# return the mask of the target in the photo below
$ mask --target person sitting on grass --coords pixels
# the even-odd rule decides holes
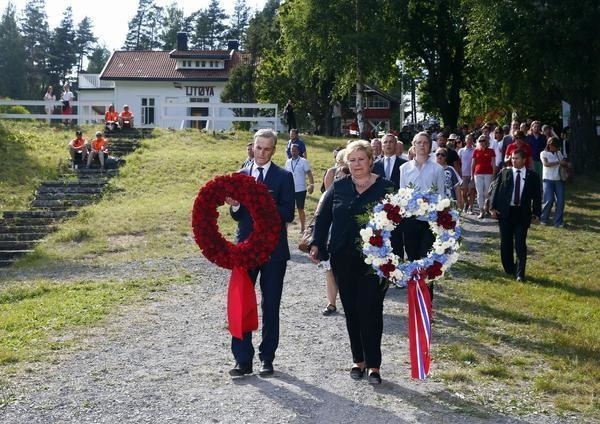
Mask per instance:
[[[134,126],[133,123],[134,118],[132,112],[129,111],[129,107],[128,105],[124,105],[123,107],[123,111],[119,114],[118,121],[120,127],[123,128],[131,128]]]
[[[114,105],[110,104],[108,109],[105,113],[105,125],[106,131],[111,132],[120,129],[119,124],[119,113],[115,111]]]
[[[84,164],[89,151],[89,145],[87,141],[83,138],[81,130],[76,130],[76,137],[68,143],[68,148],[72,162],[73,169],[75,169],[77,165],[77,162]]]
[[[102,132],[98,131],[96,134],[96,138],[92,141],[87,163],[87,168],[89,168],[96,155],[98,156],[102,171],[104,169],[104,163],[105,155],[108,156],[108,148],[107,141],[103,137]]]

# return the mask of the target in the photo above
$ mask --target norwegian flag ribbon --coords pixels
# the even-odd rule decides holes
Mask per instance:
[[[409,348],[411,364],[411,374],[412,378],[424,380],[429,373],[430,361],[431,321],[431,301],[428,287],[425,278],[426,274],[424,270],[419,269],[408,283],[408,316]]]

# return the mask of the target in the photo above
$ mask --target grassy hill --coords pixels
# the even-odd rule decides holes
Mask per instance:
[[[465,251],[453,274],[440,283],[441,289],[436,301],[434,352],[438,377],[456,392],[474,392],[483,404],[500,392],[505,400],[504,410],[516,414],[529,412],[519,400],[525,390],[561,414],[577,413],[592,419],[600,419],[600,282],[595,274],[600,254],[600,193],[596,176],[579,176],[567,189],[566,229],[532,226],[529,238],[528,282],[524,284],[505,277],[501,270],[494,225],[490,224],[476,255]],[[108,192],[100,202],[84,209],[37,248],[35,254],[21,262],[20,266],[43,268],[49,262],[77,265],[83,261],[97,265],[155,258],[183,259],[200,253],[192,239],[190,212],[198,189],[213,176],[236,171],[245,157],[245,144],[252,140],[249,133],[202,134],[195,130],[175,131],[157,130],[152,138],[142,140],[141,148],[127,158],[127,164],[109,184]],[[2,122],[0,126],[0,153],[4,161],[0,171],[0,211],[25,208],[40,180],[56,178],[65,168],[67,157],[66,145],[74,131],[49,127],[43,123],[14,124]],[[52,318],[37,317],[41,321],[32,323],[25,311],[44,305],[52,312],[65,299],[72,299],[76,285],[38,281],[23,285],[4,280],[0,289],[0,322],[12,319],[10,327],[0,325],[0,364],[32,360],[21,351],[32,349],[32,336],[17,329],[28,326],[44,328]],[[171,282],[146,280],[138,284],[135,276],[124,276],[124,282],[78,282],[87,291],[81,302],[73,302],[68,312],[55,312],[66,319],[66,326],[53,330],[60,333],[79,325],[90,325],[96,321],[81,319],[81,314],[92,314],[96,319],[109,313],[115,306],[140,298],[139,293],[162,284],[178,283],[177,276]],[[308,153],[318,187],[324,171],[332,161],[331,151],[344,140],[306,136]],[[225,212],[218,223],[223,233],[232,234],[234,226]],[[57,348],[54,343],[40,344],[40,336],[37,332],[35,348],[40,355]],[[275,158],[276,163],[283,164],[286,137],[281,138]],[[308,199],[307,210],[313,211],[319,192]],[[89,306],[95,298],[102,307],[97,310]],[[77,322],[68,319],[78,309]],[[85,126],[88,137],[96,129]]]

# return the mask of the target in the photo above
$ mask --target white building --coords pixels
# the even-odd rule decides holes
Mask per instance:
[[[179,32],[177,49],[170,51],[114,51],[100,75],[82,74],[79,78],[78,100],[85,104],[92,101],[94,106],[86,106],[102,116],[110,104],[114,104],[117,111],[121,111],[126,103],[134,115],[135,126],[140,127],[183,128],[187,127],[208,128],[217,130],[230,128],[233,122],[227,119],[234,116],[230,109],[217,107],[221,103],[220,96],[232,70],[241,62],[242,56],[238,50],[238,42],[229,42],[228,50],[187,50],[187,34]],[[206,119],[184,119],[190,117],[206,116]]]

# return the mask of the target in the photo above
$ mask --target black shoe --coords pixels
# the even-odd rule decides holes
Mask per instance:
[[[525,281],[524,277],[518,276],[517,275],[516,280],[519,282],[523,282]]]
[[[364,367],[362,370],[360,367],[352,367],[350,371],[350,377],[355,380],[359,380],[362,379],[365,372],[365,371]]]
[[[274,371],[272,361],[264,360],[262,361],[261,362],[261,367],[259,371],[259,375],[262,376],[266,376],[273,375]]]
[[[252,374],[253,371],[251,363],[246,363],[236,362],[235,366],[229,371],[229,374],[234,377],[240,377],[248,374]]]
[[[372,385],[379,385],[383,382],[379,373],[372,371],[368,376],[368,383]]]
[[[337,310],[336,306],[332,304],[328,304],[324,310],[322,311],[322,315],[327,316],[334,314]]]

